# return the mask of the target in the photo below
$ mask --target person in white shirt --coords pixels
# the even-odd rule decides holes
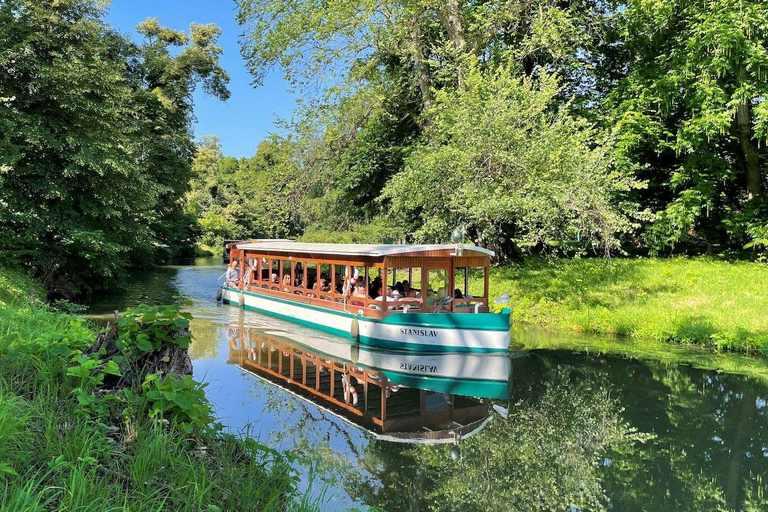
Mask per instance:
[[[237,260],[233,260],[230,265],[226,272],[225,279],[226,277],[226,286],[234,288],[239,288],[239,283],[240,275],[239,268],[239,263]]]

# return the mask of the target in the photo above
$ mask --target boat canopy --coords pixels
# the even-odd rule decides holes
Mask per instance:
[[[241,250],[254,250],[259,252],[326,255],[383,257],[394,256],[445,257],[456,251],[456,245],[421,245],[399,244],[341,244],[319,243],[285,242],[238,243],[237,248]],[[475,246],[463,246],[464,253],[479,253],[487,256],[494,257],[494,251]]]

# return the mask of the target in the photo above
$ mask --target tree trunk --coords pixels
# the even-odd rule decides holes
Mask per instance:
[[[746,453],[749,449],[749,439],[750,429],[753,424],[755,412],[755,407],[757,396],[751,388],[743,394],[738,409],[738,416],[731,429],[732,439],[729,439],[730,456],[727,465],[726,479],[724,489],[728,510],[743,510],[743,490],[744,484],[743,465]]]
[[[462,64],[461,60],[466,46],[466,42],[461,17],[461,9],[459,4],[459,0],[445,0],[443,7],[438,9],[438,16],[453,46],[454,57],[455,61],[458,87],[462,87],[463,77]]]
[[[736,115],[736,125],[742,154],[744,158],[747,174],[747,184],[748,200],[752,200],[761,194],[761,182],[760,165],[758,156],[752,136],[751,129],[751,108],[749,98],[746,98],[739,106]],[[747,72],[743,69],[739,69],[738,81],[742,82]]]
[[[463,50],[466,44],[460,13],[459,0],[445,0],[444,8],[439,11],[439,16],[442,24],[454,46],[458,50]]]
[[[413,63],[419,88],[421,92],[423,105],[423,109],[427,109],[432,104],[433,100],[431,86],[431,80],[428,66],[424,54],[423,37],[420,25],[418,20],[414,20],[413,29],[411,33],[411,41],[414,61]]]

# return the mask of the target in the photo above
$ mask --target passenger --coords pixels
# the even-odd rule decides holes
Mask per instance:
[[[411,288],[409,280],[404,280],[402,283],[402,289],[401,293],[406,296],[410,296],[408,295],[412,288]]]
[[[317,283],[314,283],[312,287],[311,288],[312,291],[308,292],[306,296],[309,297],[314,298],[318,295],[316,295],[317,289]]]
[[[460,289],[455,289],[454,293],[454,297],[457,301],[460,299],[465,299],[465,298]],[[467,302],[457,302],[456,304],[455,302],[455,307],[469,307],[471,303]]]
[[[370,286],[369,289],[369,297],[377,297],[380,293],[382,285],[382,280],[380,276],[376,276]]]
[[[402,282],[398,281],[395,285],[394,289],[397,290],[400,295],[405,295],[404,287]]]
[[[239,264],[238,260],[233,260],[230,265],[226,272],[225,276],[226,280],[226,286],[233,288],[239,288],[240,273],[239,270]]]
[[[327,278],[321,278],[320,283],[320,291],[325,292],[330,292],[331,288]]]
[[[365,286],[363,282],[358,282],[352,299],[350,302],[351,305],[356,306],[364,306],[364,302],[360,299],[366,299],[367,295],[365,291]]]
[[[279,283],[278,273],[272,273],[271,276],[271,282],[276,284]]]
[[[284,285],[283,291],[285,292],[289,292],[291,291],[289,287],[291,286],[291,282],[292,282],[290,273],[286,273],[284,276],[283,281],[283,287]]]
[[[295,277],[293,283],[294,287],[303,287],[303,281],[304,275],[303,266],[301,262],[297,262],[295,266]]]

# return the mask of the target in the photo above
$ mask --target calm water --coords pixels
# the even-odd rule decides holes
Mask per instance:
[[[384,442],[317,406],[229,364],[231,331],[241,327],[290,331],[298,342],[306,330],[234,307],[215,303],[216,283],[225,268],[214,260],[198,260],[194,266],[167,267],[135,276],[130,289],[117,297],[102,297],[92,305],[91,312],[99,316],[144,302],[166,302],[180,294],[192,299],[194,343],[190,347],[196,379],[209,383],[206,394],[215,403],[220,420],[231,430],[248,432],[274,448],[295,450],[305,457],[299,468],[306,480],[316,475],[310,491],[316,496],[324,492],[325,509],[444,510],[633,510],[656,511],[685,510],[768,510],[768,496],[762,474],[768,472],[768,367],[763,360],[718,356],[685,348],[577,338],[513,329],[516,344],[531,350],[528,356],[512,360],[510,400],[494,401],[499,411],[510,410],[506,418],[496,411],[484,430],[460,443],[460,456],[451,458],[451,445],[419,445]]]

